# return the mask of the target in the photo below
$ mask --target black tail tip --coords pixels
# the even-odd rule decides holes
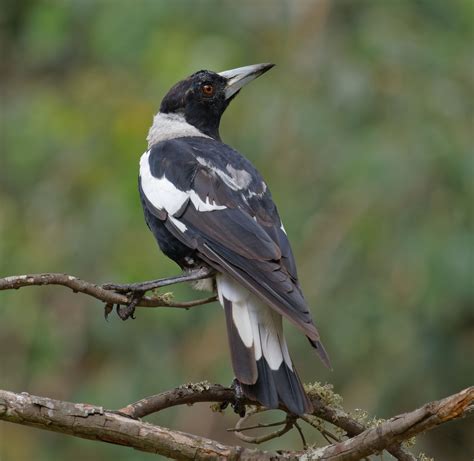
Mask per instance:
[[[311,338],[307,337],[310,343],[316,351],[318,355],[323,363],[329,370],[333,371],[333,370],[329,356],[323,345],[321,341],[317,340],[312,340]]]
[[[312,404],[307,395],[295,369],[290,368],[284,361],[277,370],[271,369],[266,361],[263,357],[257,361],[258,375],[258,379],[256,383],[251,385],[241,384],[244,394],[249,398],[257,401],[267,408],[272,409],[277,409],[283,406],[289,413],[300,416],[305,413],[310,413],[314,410]]]

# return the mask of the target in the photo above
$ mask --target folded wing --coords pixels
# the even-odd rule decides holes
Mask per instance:
[[[298,283],[295,263],[288,240],[269,191],[257,171],[243,158],[229,147],[219,143],[219,149],[214,148],[216,141],[202,138],[182,138],[161,143],[155,146],[142,157],[140,172],[140,186],[148,210],[164,223],[170,233],[188,247],[194,249],[203,260],[220,272],[228,274],[269,306],[294,324],[305,333],[325,364],[329,366],[329,359],[323,347]]]

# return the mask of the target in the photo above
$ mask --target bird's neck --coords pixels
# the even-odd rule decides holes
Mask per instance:
[[[219,127],[220,123],[220,115],[218,114],[201,113],[198,111],[190,111],[190,113],[186,113],[185,118],[186,122],[197,129],[203,134],[216,140],[220,141]]]
[[[153,145],[163,141],[184,137],[202,137],[219,139],[218,127],[217,130],[217,137],[212,134],[214,133],[206,133],[195,126],[187,122],[184,116],[180,114],[164,113],[159,112],[154,116],[153,123],[148,134],[147,139],[149,148]]]

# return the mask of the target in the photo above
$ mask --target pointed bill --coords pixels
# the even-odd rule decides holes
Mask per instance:
[[[272,68],[275,64],[267,63],[262,63],[233,69],[221,72],[218,74],[227,80],[227,85],[225,91],[225,97],[228,99],[235,95],[241,88]]]

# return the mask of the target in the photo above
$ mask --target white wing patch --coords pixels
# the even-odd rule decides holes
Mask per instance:
[[[227,207],[223,205],[217,205],[214,201],[210,201],[208,196],[206,198],[206,202],[202,201],[198,194],[194,191],[191,190],[186,192],[189,196],[197,211],[208,211],[221,210]]]
[[[198,212],[205,212],[226,209],[225,205],[218,205],[207,197],[204,202],[194,190],[183,191],[175,187],[173,183],[164,176],[161,178],[156,178],[151,174],[149,162],[150,151],[146,151],[141,157],[140,162],[140,168],[141,186],[144,193],[147,198],[155,208],[166,211],[177,228],[182,231],[186,230],[186,226],[177,219],[173,217],[182,207],[189,198]]]
[[[146,151],[142,156],[140,160],[140,168],[141,186],[148,200],[159,210],[164,210],[170,215],[174,215],[184,204],[189,197],[187,193],[178,189],[165,177],[158,179],[151,174],[149,163],[149,159],[150,151]]]
[[[245,346],[249,348],[254,345],[255,359],[259,360],[263,356],[272,370],[278,370],[284,360],[291,371],[293,369],[286,342],[283,333],[282,316],[263,303],[259,299],[228,276],[219,273],[216,278],[219,300],[222,306],[224,297],[232,302],[233,321]]]
[[[229,173],[235,184],[240,190],[247,188],[250,184],[252,180],[252,176],[246,170],[233,168],[229,163],[226,168]]]
[[[168,216],[170,220],[178,229],[179,230],[184,233],[185,232],[187,231],[187,226],[183,223],[177,219],[172,216],[173,215],[168,215]]]
[[[235,191],[239,191],[247,188],[250,184],[252,180],[252,175],[245,170],[241,169],[236,169],[229,164],[226,165],[226,171],[217,168],[205,159],[201,157],[197,156],[196,159],[199,163],[207,168],[217,175],[229,188]]]

